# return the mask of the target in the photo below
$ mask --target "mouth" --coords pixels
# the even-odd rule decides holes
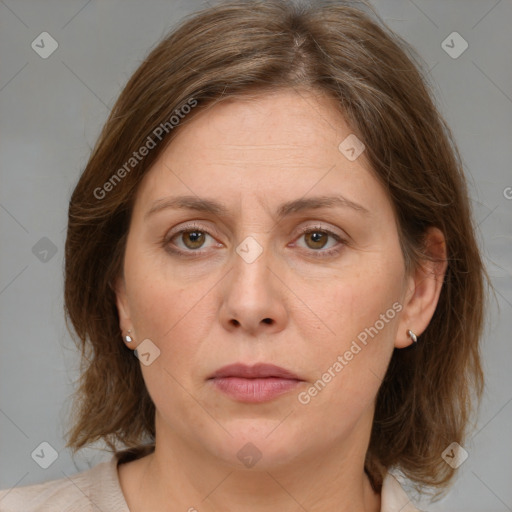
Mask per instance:
[[[274,365],[262,363],[251,366],[238,363],[222,367],[218,370],[208,379],[215,387],[219,391],[233,399],[240,402],[253,403],[257,403],[266,402],[274,399],[283,394],[295,389],[303,380],[295,374],[283,368]]]

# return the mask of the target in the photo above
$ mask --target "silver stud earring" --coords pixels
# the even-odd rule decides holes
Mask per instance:
[[[417,341],[417,337],[415,333],[411,330],[409,329],[407,332],[407,333],[413,342],[416,343]]]
[[[131,332],[131,330],[128,330],[128,334],[124,337],[126,343],[129,343],[133,341],[132,337],[129,335]]]

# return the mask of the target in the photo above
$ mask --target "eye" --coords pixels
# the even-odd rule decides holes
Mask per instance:
[[[298,240],[304,239],[306,245],[306,249],[311,249],[315,252],[320,253],[316,256],[330,256],[338,253],[341,249],[345,241],[337,234],[329,230],[316,225],[315,227],[308,227],[303,229]],[[325,249],[328,245],[330,246],[326,249]]]
[[[177,231],[172,232],[164,237],[162,244],[165,250],[173,254],[192,257],[203,255],[208,247],[207,241],[211,238],[210,247],[221,247],[224,245],[216,241],[215,238],[206,230],[200,226],[194,225],[188,225]],[[306,245],[300,244],[296,244],[300,247],[314,253],[314,257],[324,257],[333,256],[339,253],[346,243],[340,236],[332,231],[320,226],[308,227],[302,229],[298,240],[304,239]]]
[[[190,225],[176,232],[174,232],[166,236],[163,241],[163,245],[166,250],[172,253],[183,255],[187,253],[196,253],[200,254],[204,251],[199,251],[199,249],[203,249],[208,238],[215,242],[215,240],[212,235],[202,228],[195,225]]]

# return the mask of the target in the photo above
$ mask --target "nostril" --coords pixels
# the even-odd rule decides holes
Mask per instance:
[[[272,322],[272,319],[268,318],[264,318],[266,319],[263,319],[263,322],[267,324],[272,324],[273,320]]]

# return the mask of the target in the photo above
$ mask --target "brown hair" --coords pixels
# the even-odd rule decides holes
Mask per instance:
[[[438,305],[432,319],[417,345],[409,349],[395,350],[377,397],[375,416],[365,467],[375,488],[379,490],[385,468],[397,467],[418,486],[446,487],[455,472],[440,456],[452,441],[463,445],[469,420],[484,386],[478,345],[483,323],[486,275],[477,246],[461,159],[450,131],[434,103],[414,51],[373,13],[338,2],[316,2],[314,6],[298,6],[289,1],[273,0],[262,2],[225,2],[195,14],[156,46],[130,79],[115,104],[71,197],[65,256],[65,310],[76,331],[82,355],[81,377],[67,446],[75,450],[100,439],[116,452],[120,443],[130,448],[155,439],[155,408],[144,384],[138,361],[122,342],[113,284],[122,271],[122,263],[131,210],[139,182],[180,127],[200,111],[228,98],[285,88],[322,91],[334,99],[352,129],[366,146],[366,154],[375,174],[386,189],[395,211],[404,258],[408,271],[421,264],[423,235],[429,226],[438,227],[446,236],[448,265]],[[155,145],[142,158],[140,148]],[[137,151],[137,162],[130,160]]]

